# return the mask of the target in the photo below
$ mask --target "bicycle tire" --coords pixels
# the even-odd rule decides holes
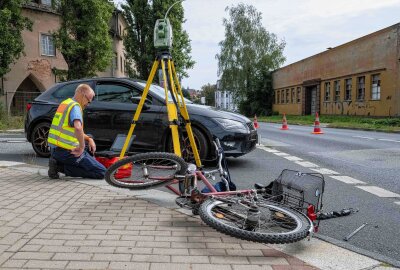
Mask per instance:
[[[239,203],[243,198],[236,196],[237,200],[226,198],[211,198],[202,203],[199,210],[200,217],[206,224],[218,231],[225,234],[241,239],[255,242],[271,244],[281,244],[297,242],[307,237],[311,226],[310,221],[305,215],[297,211],[268,201],[258,202],[256,204],[261,213],[262,210],[264,215],[260,215],[260,219],[264,216],[262,221],[266,223],[269,221],[268,226],[261,228],[261,221],[259,227],[250,230],[244,226],[246,222],[245,218],[247,213],[238,213]],[[232,215],[233,219],[239,216],[243,220],[229,220],[229,215]],[[275,229],[271,225],[279,228],[274,232],[271,230]],[[289,223],[287,218],[292,222]]]
[[[175,175],[184,175],[187,170],[187,164],[183,159],[173,153],[157,152],[150,152],[148,153],[144,153],[138,154],[121,159],[109,167],[106,172],[105,177],[106,182],[111,185],[120,188],[137,189],[137,190],[157,187],[159,186],[166,185],[175,179]],[[126,171],[121,174],[121,168]]]

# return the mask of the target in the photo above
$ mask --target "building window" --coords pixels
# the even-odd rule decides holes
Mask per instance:
[[[285,102],[285,96],[284,98],[285,92],[284,94],[285,90],[281,90],[281,103],[284,104]]]
[[[54,41],[52,36],[47,34],[41,34],[41,55],[51,56],[55,56],[55,50]]]
[[[372,94],[371,96],[373,100],[379,100],[380,98],[380,74],[376,74],[372,75]]]
[[[278,89],[276,96],[276,104],[279,104],[280,102],[280,92]]]
[[[121,55],[120,60],[120,64],[122,74],[124,72],[123,69],[123,60]]]
[[[330,82],[325,82],[325,94],[324,101],[330,101]]]
[[[296,102],[295,95],[295,90],[293,87],[291,90],[291,103],[295,104],[294,103]]]
[[[289,97],[290,99],[289,93],[289,89],[286,89],[286,104],[289,104]]]
[[[365,96],[365,76],[362,76],[357,78],[357,100],[362,101],[364,100]]]
[[[351,95],[352,89],[352,79],[350,78],[351,79],[346,79],[345,82],[345,100],[350,100],[352,99]]]
[[[334,82],[335,94],[335,101],[340,101],[340,80],[338,80]]]
[[[301,92],[301,88],[299,87],[297,87],[297,103],[300,103],[301,101],[301,96],[300,98]]]

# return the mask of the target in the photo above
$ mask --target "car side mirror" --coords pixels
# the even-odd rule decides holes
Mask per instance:
[[[143,107],[143,109],[149,109],[150,107],[151,104],[152,106],[152,101],[147,98],[146,97]],[[141,97],[131,97],[130,99],[133,104],[139,104],[139,103],[141,99]]]

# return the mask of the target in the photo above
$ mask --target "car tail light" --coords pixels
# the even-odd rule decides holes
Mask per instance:
[[[26,108],[27,113],[30,109],[31,109],[32,105],[31,103],[27,103]]]

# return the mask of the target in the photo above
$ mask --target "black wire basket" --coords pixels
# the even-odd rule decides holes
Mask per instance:
[[[314,212],[317,213],[323,208],[322,199],[324,191],[325,183],[323,175],[318,173],[304,173],[292,170],[286,169],[281,172],[281,173],[277,179],[273,181],[271,185],[269,185],[265,199],[272,200],[288,206],[306,214],[311,204],[314,208]]]

